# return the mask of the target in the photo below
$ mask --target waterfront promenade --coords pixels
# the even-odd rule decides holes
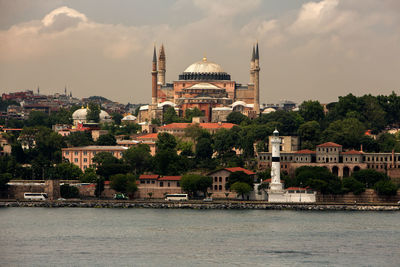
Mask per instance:
[[[112,200],[86,200],[44,201],[28,201],[6,200],[0,200],[0,208],[15,207],[37,207],[60,208],[71,208],[75,207],[80,208],[138,208],[161,209],[196,209],[200,210],[207,209],[216,209],[218,210],[233,209],[270,210],[301,210],[324,211],[396,211],[400,211],[400,205],[396,203],[356,203],[352,204],[332,203],[270,203],[263,201],[225,201],[219,200],[211,202],[206,202],[199,200],[194,200],[182,202],[181,201],[171,202],[160,200],[126,200],[122,201]]]

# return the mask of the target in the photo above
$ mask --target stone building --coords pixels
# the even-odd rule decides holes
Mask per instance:
[[[250,80],[248,84],[241,84],[231,80],[231,76],[218,64],[210,61],[205,57],[201,60],[190,65],[179,75],[177,80],[167,84],[165,79],[166,67],[166,56],[164,46],[161,46],[158,60],[157,62],[156,49],[154,48],[152,68],[152,100],[151,104],[143,106],[139,109],[138,122],[150,122],[153,118],[163,119],[163,114],[168,107],[173,107],[180,116],[184,116],[187,109],[198,108],[208,120],[215,122],[225,120],[227,115],[233,111],[238,111],[252,118],[256,117],[260,114],[259,93],[260,95],[259,76],[260,69],[259,64],[259,54],[258,43],[253,48],[250,66]]]
[[[342,177],[348,177],[355,171],[363,169],[374,169],[381,172],[384,172],[395,180],[400,180],[400,153],[370,153],[356,150],[344,151],[341,145],[332,142],[328,142],[316,146],[316,151],[307,150],[303,150],[291,152],[283,152],[280,154],[281,162],[281,170],[293,175],[296,168],[303,166],[319,166],[328,168],[333,174]],[[259,167],[262,168],[266,168],[271,166],[272,157],[270,152],[258,152],[257,158]]]

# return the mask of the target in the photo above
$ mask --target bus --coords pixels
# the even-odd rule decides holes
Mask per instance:
[[[24,199],[29,200],[47,200],[48,198],[48,197],[47,193],[33,193],[27,192],[25,193],[24,194]]]
[[[165,200],[168,201],[187,201],[188,199],[188,194],[168,194],[165,196]]]

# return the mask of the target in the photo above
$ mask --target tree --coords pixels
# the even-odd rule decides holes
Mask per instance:
[[[310,100],[308,101],[304,101],[299,107],[299,111],[301,116],[303,117],[306,122],[309,121],[314,121],[319,122],[323,120],[324,118],[324,111],[322,105],[318,102],[320,101],[314,101]]]
[[[120,125],[121,123],[121,119],[124,117],[119,113],[114,112],[110,114],[112,115],[111,116],[115,123],[115,124]]]
[[[383,195],[387,196],[396,195],[398,187],[391,181],[389,180],[381,180],[375,184],[374,188],[378,194],[379,195]]]
[[[115,137],[111,134],[107,134],[103,135],[100,135],[96,143],[97,145],[102,146],[112,146],[116,145],[116,141]]]
[[[131,180],[135,180],[134,176],[131,174],[117,174],[110,177],[110,187],[116,191],[119,192],[124,193],[127,191],[128,181]]]
[[[123,153],[123,161],[130,165],[131,169],[131,171],[135,173],[136,174],[141,174],[145,171],[150,169],[152,161],[152,157],[150,153],[150,149],[148,145],[144,144],[140,144],[131,147]]]
[[[104,187],[105,181],[103,177],[98,177],[96,181],[95,194],[95,196],[99,198],[104,190]]]
[[[320,124],[316,121],[307,121],[300,126],[298,130],[298,133],[301,139],[302,143],[302,148],[305,149],[312,149],[320,142],[321,132]]]
[[[192,109],[186,109],[185,112],[185,121],[190,123],[191,122],[192,122],[193,117],[199,117],[204,116],[203,112],[196,107]]]
[[[342,181],[345,193],[346,192],[352,192],[356,195],[358,195],[365,191],[366,188],[364,184],[352,177],[344,177]]]
[[[380,181],[384,181],[389,179],[386,174],[377,171],[372,169],[363,169],[365,170],[360,170],[352,174],[352,177],[358,181],[364,184],[366,188],[373,188],[376,183]]]
[[[88,146],[94,144],[94,142],[90,133],[90,132],[85,131],[83,132],[78,131],[80,132],[73,132],[69,134],[66,138],[66,141],[70,147],[75,147]]]
[[[5,191],[7,191],[8,187],[7,183],[12,179],[12,175],[9,173],[1,173],[0,176],[0,192]]]
[[[82,175],[82,171],[79,167],[72,163],[66,162],[62,163],[60,163],[55,166],[53,170],[52,177],[53,179],[68,180],[72,179],[76,179]]]
[[[200,127],[201,126],[197,123],[193,123],[195,124],[190,125],[184,129],[185,137],[189,137],[190,138],[196,143],[199,138],[205,134],[206,130]]]
[[[163,114],[163,123],[168,124],[175,122],[179,122],[180,120],[178,116],[175,111],[174,107],[171,107],[171,106],[167,108]]]
[[[380,135],[377,141],[378,143],[380,152],[391,152],[394,148],[395,152],[400,152],[400,140],[397,139],[395,135],[388,133],[384,133]]]
[[[232,173],[228,176],[228,177],[226,185],[226,189],[230,189],[233,184],[237,182],[244,183],[248,184],[252,189],[254,185],[254,180],[251,176],[247,174],[242,171],[237,171]]]
[[[236,182],[231,186],[231,190],[236,192],[236,193],[241,195],[242,197],[242,199],[244,199],[244,195],[250,193],[252,191],[252,187],[248,184],[244,182]]]
[[[365,133],[365,128],[363,124],[358,119],[354,118],[346,118],[346,119],[335,121],[331,123],[328,127],[322,134],[324,142],[329,142],[329,141],[338,143],[342,144],[344,148],[356,148],[360,147],[361,141]]]
[[[238,138],[239,137],[236,131],[232,131],[225,129],[221,129],[216,132],[213,137],[214,141],[214,148],[220,157],[227,153],[231,152],[233,148],[234,148]]]
[[[164,133],[159,133],[157,137],[158,137],[158,140],[156,142],[156,146],[158,150],[159,151],[171,149],[171,150],[175,150],[177,144],[176,140],[174,136],[168,133],[162,132]]]
[[[212,178],[207,176],[203,176],[198,174],[186,174],[182,176],[181,181],[180,183],[183,190],[192,196],[196,196],[198,191],[204,192],[203,193],[205,197],[207,192],[207,191],[212,185]]]
[[[90,102],[88,105],[88,110],[86,118],[89,122],[90,121],[97,123],[100,121],[100,111],[101,113],[100,107],[99,105],[93,102]]]
[[[197,160],[198,159],[203,160],[207,159],[211,159],[213,152],[212,146],[211,139],[205,138],[200,138],[197,143],[196,146],[196,152],[195,152]]]
[[[74,186],[70,186],[69,184],[64,184],[60,186],[60,193],[61,197],[66,198],[78,198],[79,196],[79,192],[78,188]]]
[[[248,117],[244,115],[240,112],[232,111],[227,117],[227,122],[239,125],[243,122],[249,122],[249,118]]]
[[[342,184],[338,177],[332,174],[328,169],[324,167],[307,166],[303,166],[296,169],[295,174],[296,179],[293,186],[299,186],[301,185],[310,187],[325,194],[342,194]]]
[[[95,183],[98,177],[97,176],[95,169],[91,168],[87,168],[84,173],[83,172],[79,178],[80,182],[85,183]]]

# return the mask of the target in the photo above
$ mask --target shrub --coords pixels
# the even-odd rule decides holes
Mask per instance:
[[[396,195],[397,193],[397,187],[392,181],[388,180],[381,180],[375,184],[374,188],[379,195],[383,195],[387,196]]]

